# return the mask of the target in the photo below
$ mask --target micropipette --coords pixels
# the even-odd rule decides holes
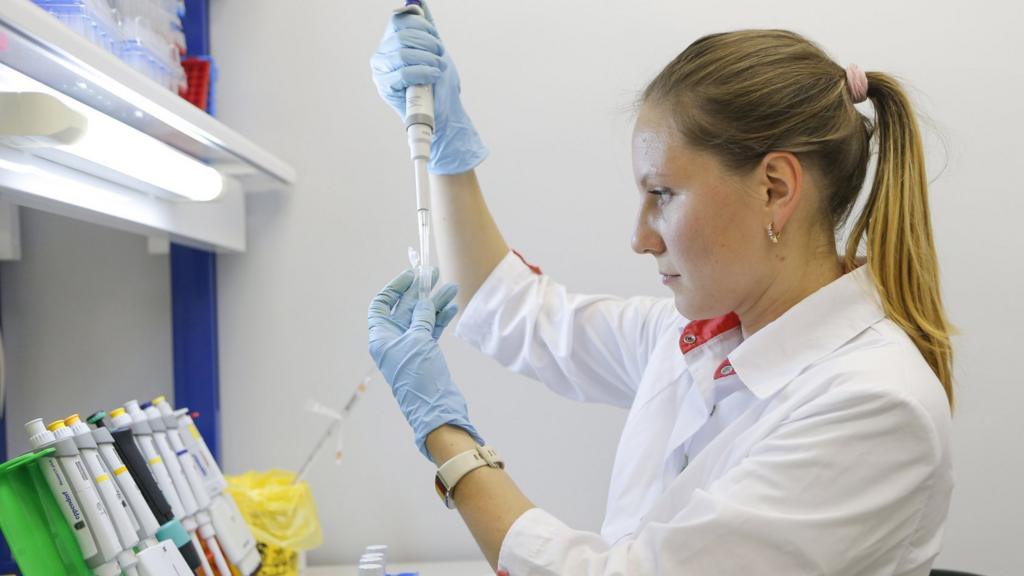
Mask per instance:
[[[411,85],[406,92],[406,103],[405,122],[409,147],[414,165],[419,242],[419,259],[417,270],[420,299],[428,297],[431,290],[433,270],[430,265],[430,233],[431,221],[429,180],[427,170],[434,127],[434,112],[433,85]],[[425,16],[420,0],[406,0],[405,7],[396,10],[396,13],[410,13]]]

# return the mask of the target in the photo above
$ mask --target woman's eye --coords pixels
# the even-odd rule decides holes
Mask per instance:
[[[659,206],[663,206],[665,204],[670,200],[671,196],[670,190],[658,188],[660,189],[652,189],[647,192],[652,195],[657,197],[657,202]]]

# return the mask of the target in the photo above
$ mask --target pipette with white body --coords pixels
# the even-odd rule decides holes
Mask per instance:
[[[194,465],[190,458],[185,458],[188,454],[181,442],[177,429],[177,422],[171,417],[171,427],[165,420],[159,409],[150,402],[140,405],[142,412],[148,419],[159,452],[169,471],[172,481],[181,501],[185,514],[181,521],[192,541],[193,547],[197,550],[204,574],[213,574],[200,542],[200,524],[198,514],[202,508],[208,507],[210,498],[204,498],[205,506],[200,506],[200,498],[193,489],[193,483],[186,471],[192,472]],[[213,530],[208,521],[204,534],[210,534]],[[195,481],[204,491],[197,474]],[[162,395],[156,400],[163,401]]]
[[[64,427],[63,421],[54,421],[49,428],[43,425],[42,420],[37,418],[24,425],[33,449],[42,449],[52,446],[56,448],[53,459],[45,458],[51,466],[55,459],[60,469],[60,474],[49,474],[47,479],[58,498],[64,497],[74,510],[74,519],[65,516],[74,530],[85,561],[96,576],[116,576],[122,572],[116,559],[122,548],[113,524],[81,457],[78,447],[71,436],[58,437],[53,430]],[[57,480],[69,485],[74,496],[73,500],[55,486]],[[83,540],[88,533],[88,541]]]
[[[57,439],[73,438],[80,452],[81,457],[96,486],[97,490],[109,516],[122,549],[117,556],[117,560],[123,572],[131,576],[138,576],[138,561],[133,549],[140,541],[138,534],[139,526],[112,473],[107,467],[100,456],[99,448],[88,427],[80,418],[78,414],[73,414],[63,421],[64,426],[54,426],[53,433]]]
[[[162,455],[158,450],[152,429],[149,425],[148,418],[144,413],[136,400],[130,400],[124,407],[112,410],[110,414],[110,423],[115,440],[125,443],[120,452],[130,468],[138,467],[140,477],[145,473],[149,474],[147,490],[151,490],[156,493],[150,496],[151,509],[156,513],[159,509],[160,520],[164,522],[157,534],[157,540],[172,539],[189,566],[194,570],[202,566],[201,551],[195,548],[188,532],[183,526],[181,521],[185,518],[184,509]]]
[[[415,176],[419,245],[419,260],[417,270],[420,299],[428,297],[431,290],[432,278],[430,239],[431,227],[430,192],[427,164],[430,158],[430,151],[434,128],[434,108],[433,85],[413,85],[407,88],[406,97],[405,123],[410,151],[414,166]],[[395,12],[400,13],[409,13],[425,16],[420,0],[406,0],[406,5]]]
[[[156,411],[165,424],[167,437],[172,449],[178,457],[184,474],[195,498],[197,506],[195,521],[198,526],[196,534],[202,538],[213,557],[219,573],[230,574],[226,560],[219,545],[209,512],[211,498],[201,477],[196,460],[185,446],[181,428],[173,412],[173,408],[164,396],[158,396],[145,411],[152,421],[156,416],[150,412]],[[204,565],[204,570],[208,574],[214,573]]]
[[[210,505],[208,511],[220,549],[226,557],[243,576],[248,576],[258,571],[261,564],[261,557],[257,550],[255,537],[245,521],[235,502],[226,490],[228,483],[186,408],[175,409],[169,404],[160,410],[171,410],[171,415],[178,420],[180,435],[185,447],[193,458],[210,498]],[[216,551],[211,548],[215,555],[216,561]]]

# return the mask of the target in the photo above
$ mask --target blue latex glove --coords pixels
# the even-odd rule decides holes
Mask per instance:
[[[391,320],[404,330],[410,326],[414,309],[418,301],[418,283],[415,279],[415,270],[406,270],[390,282],[382,292],[394,289],[396,293],[402,290],[398,302],[392,307]],[[431,298],[437,311],[435,325],[432,336],[435,340],[439,340],[444,330],[458,312],[458,305],[453,302],[458,290],[457,285],[449,283],[434,291],[439,278],[439,268],[433,267],[432,272],[431,288],[432,292]],[[406,276],[410,276],[410,285],[405,289]]]
[[[384,36],[371,59],[373,78],[381,96],[404,118],[406,88],[411,85],[434,84],[435,126],[428,169],[435,174],[456,174],[468,171],[480,164],[489,154],[460,101],[460,82],[457,71],[439,36],[428,8],[423,4],[426,17],[406,13],[392,15]]]
[[[390,282],[371,302],[368,314],[369,340],[369,353],[391,387],[400,408],[413,429],[417,446],[426,458],[431,459],[425,443],[429,433],[447,423],[465,429],[480,445],[485,443],[468,420],[468,408],[464,397],[452,380],[446,362],[437,342],[444,328],[458,311],[452,300],[458,289],[450,284],[437,291],[431,298],[416,301],[417,288],[412,271],[407,270]]]

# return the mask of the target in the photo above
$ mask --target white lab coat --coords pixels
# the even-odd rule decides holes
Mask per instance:
[[[514,523],[503,542],[498,563],[513,576],[708,575],[926,575],[938,551],[953,484],[950,455],[950,411],[940,383],[906,334],[884,315],[865,266],[822,288],[744,341],[735,316],[690,324],[678,315],[671,299],[572,295],[511,252],[494,270],[467,307],[455,333],[512,370],[540,380],[557,393],[583,401],[607,403],[630,409],[615,459],[602,535],[572,529],[539,507],[528,511]]]

